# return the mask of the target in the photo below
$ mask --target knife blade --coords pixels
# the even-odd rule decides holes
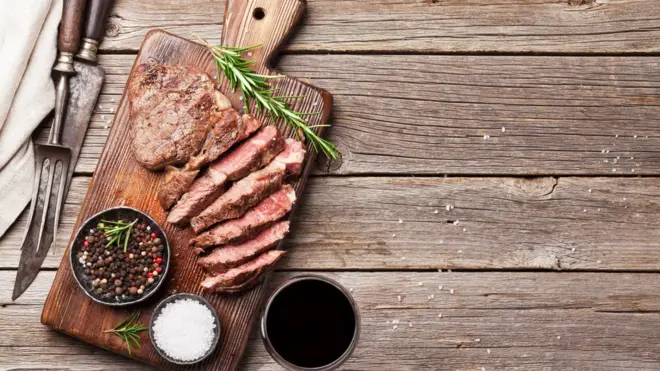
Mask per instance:
[[[87,0],[82,33],[82,42],[74,63],[76,74],[70,81],[70,98],[69,109],[67,113],[66,125],[63,131],[63,142],[67,143],[72,150],[72,164],[67,175],[67,190],[68,190],[90,121],[104,82],[105,70],[97,64],[98,60],[97,54],[98,46],[102,40],[110,11],[114,0]]]
[[[63,203],[68,171],[71,159],[71,150],[61,144],[60,139],[66,113],[69,87],[69,77],[74,74],[73,57],[79,46],[81,24],[86,0],[65,0],[58,36],[58,44],[59,56],[53,69],[57,74],[57,83],[54,120],[47,145],[35,145],[36,171],[27,229],[21,249],[21,256],[11,300],[16,300],[30,285],[35,279],[56,235],[56,231]]]

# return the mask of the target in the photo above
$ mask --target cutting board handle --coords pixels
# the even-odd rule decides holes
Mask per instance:
[[[270,69],[270,61],[275,55],[280,45],[288,38],[292,31],[303,15],[306,5],[306,0],[227,0],[225,11],[222,40],[222,45],[231,46],[248,46],[261,44],[262,46],[252,51],[249,58],[256,63],[254,67],[257,71],[263,73]]]

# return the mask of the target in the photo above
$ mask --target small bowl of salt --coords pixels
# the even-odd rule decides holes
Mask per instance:
[[[160,302],[153,311],[149,324],[149,336],[154,347],[161,356],[170,362],[181,365],[189,365],[197,363],[208,357],[215,349],[219,341],[221,328],[218,316],[214,308],[201,296],[185,293],[180,293],[169,297]]]

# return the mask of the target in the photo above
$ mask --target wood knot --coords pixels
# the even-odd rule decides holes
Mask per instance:
[[[539,197],[551,195],[554,191],[557,184],[557,179],[553,177],[538,177],[536,178],[525,178],[515,179],[514,182],[515,187],[523,192],[521,193],[526,196]]]
[[[118,19],[114,18],[110,18],[107,23],[106,28],[105,37],[109,37],[110,38],[118,36],[120,32],[121,28],[121,26]]]
[[[318,154],[316,158],[316,163],[317,169],[324,173],[333,173],[338,171],[341,167],[343,163],[343,158],[342,153],[338,147],[337,154],[337,159],[332,159],[328,157],[322,153]]]

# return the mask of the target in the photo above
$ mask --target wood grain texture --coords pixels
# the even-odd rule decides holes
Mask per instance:
[[[291,251],[278,266],[279,269],[360,270],[405,269],[516,269],[577,270],[641,270],[656,271],[660,269],[660,204],[656,196],[660,193],[660,179],[655,178],[440,178],[386,177],[312,177],[309,182],[298,213],[294,218],[292,232],[284,243]],[[65,209],[61,235],[66,236],[73,228],[89,178],[76,177]],[[22,227],[22,219],[0,243],[0,267],[17,268]],[[58,240],[56,254],[47,258],[44,267],[57,267],[67,241],[64,236]],[[447,204],[455,207],[448,211]]]
[[[125,94],[121,100],[113,126],[77,221],[77,225],[92,215],[108,207],[120,205],[131,206],[147,212],[164,227],[174,254],[170,275],[161,290],[168,293],[177,292],[201,293],[200,283],[204,273],[196,265],[188,243],[193,233],[189,230],[182,230],[165,223],[166,215],[155,200],[156,191],[162,180],[162,174],[151,173],[141,167],[133,160],[131,151],[127,149],[129,138],[129,106]],[[46,325],[87,342],[127,356],[127,350],[113,337],[95,330],[99,328],[111,327],[127,315],[127,311],[108,308],[94,303],[77,288],[68,264],[63,262],[44,306],[42,321]],[[268,60],[295,25],[302,14],[304,2],[297,0],[265,1],[238,1],[228,4],[225,16],[231,26],[225,29],[227,44],[241,46],[254,45],[256,36],[265,46],[253,55],[256,70],[261,73],[271,73],[267,66]],[[254,289],[237,296],[225,296],[203,293],[220,315],[222,326],[221,342],[215,354],[197,365],[206,369],[232,370],[238,362],[246,345],[250,327],[263,298],[264,288],[260,284]],[[205,47],[160,31],[152,31],[146,38],[134,65],[153,60],[165,64],[189,64],[199,66],[211,76],[215,75],[215,64]],[[294,110],[305,112],[322,112],[309,120],[311,125],[323,124],[329,117],[332,99],[329,93],[289,78],[281,78],[273,85],[284,95],[304,95],[294,103]],[[165,369],[179,369],[157,355],[149,342],[133,352],[132,358]],[[299,197],[316,154],[308,146],[308,152],[302,175],[293,185]],[[266,8],[266,17],[260,20],[252,18],[253,8]],[[143,308],[143,320],[147,320],[156,302],[152,301]],[[293,137],[291,129],[276,121],[284,137]],[[240,108],[239,93],[228,94],[235,108]],[[320,134],[323,128],[318,126],[315,131]],[[271,123],[268,119],[261,117],[265,124]]]
[[[329,138],[339,145],[343,161],[333,162],[329,168],[320,161],[315,174],[466,174],[528,175],[533,174],[568,175],[594,174],[603,175],[659,175],[660,171],[660,80],[657,73],[660,57],[587,57],[501,56],[286,55],[280,61],[277,68],[289,75],[299,77],[333,92],[335,104]],[[88,174],[93,171],[109,130],[109,124],[134,58],[126,55],[102,55],[101,64],[107,71],[106,82],[76,171]]]
[[[660,30],[657,26],[660,21],[660,3],[654,0],[503,0],[495,2],[488,0],[344,0],[339,3],[334,0],[309,0],[308,12],[302,27],[285,49],[289,51],[343,52],[506,52],[599,53],[647,53],[660,51]],[[153,28],[161,28],[184,36],[196,32],[219,41],[222,20],[219,16],[224,8],[224,2],[216,0],[191,0],[183,2],[175,0],[118,0],[113,12],[105,41],[101,46],[104,50],[121,51],[136,51],[146,33]]]
[[[660,318],[660,288],[655,283],[659,274],[631,273],[612,274],[608,273],[444,272],[345,272],[341,273],[323,273],[352,289],[362,317],[361,339],[353,356],[343,369],[352,370],[478,370],[525,370],[558,369],[593,370],[657,370],[660,359],[656,349],[660,336],[657,323]],[[52,368],[56,363],[77,370],[145,370],[150,369],[48,330],[36,320],[44,297],[53,279],[54,272],[41,272],[35,283],[17,303],[9,302],[9,289],[0,289],[0,328],[4,329],[0,342],[0,366],[10,369]],[[256,331],[252,331],[247,352],[241,364],[241,370],[281,370],[267,354]],[[288,278],[305,272],[274,274],[267,292]],[[0,272],[0,287],[11,287],[14,272]],[[397,328],[391,323],[398,320]]]

